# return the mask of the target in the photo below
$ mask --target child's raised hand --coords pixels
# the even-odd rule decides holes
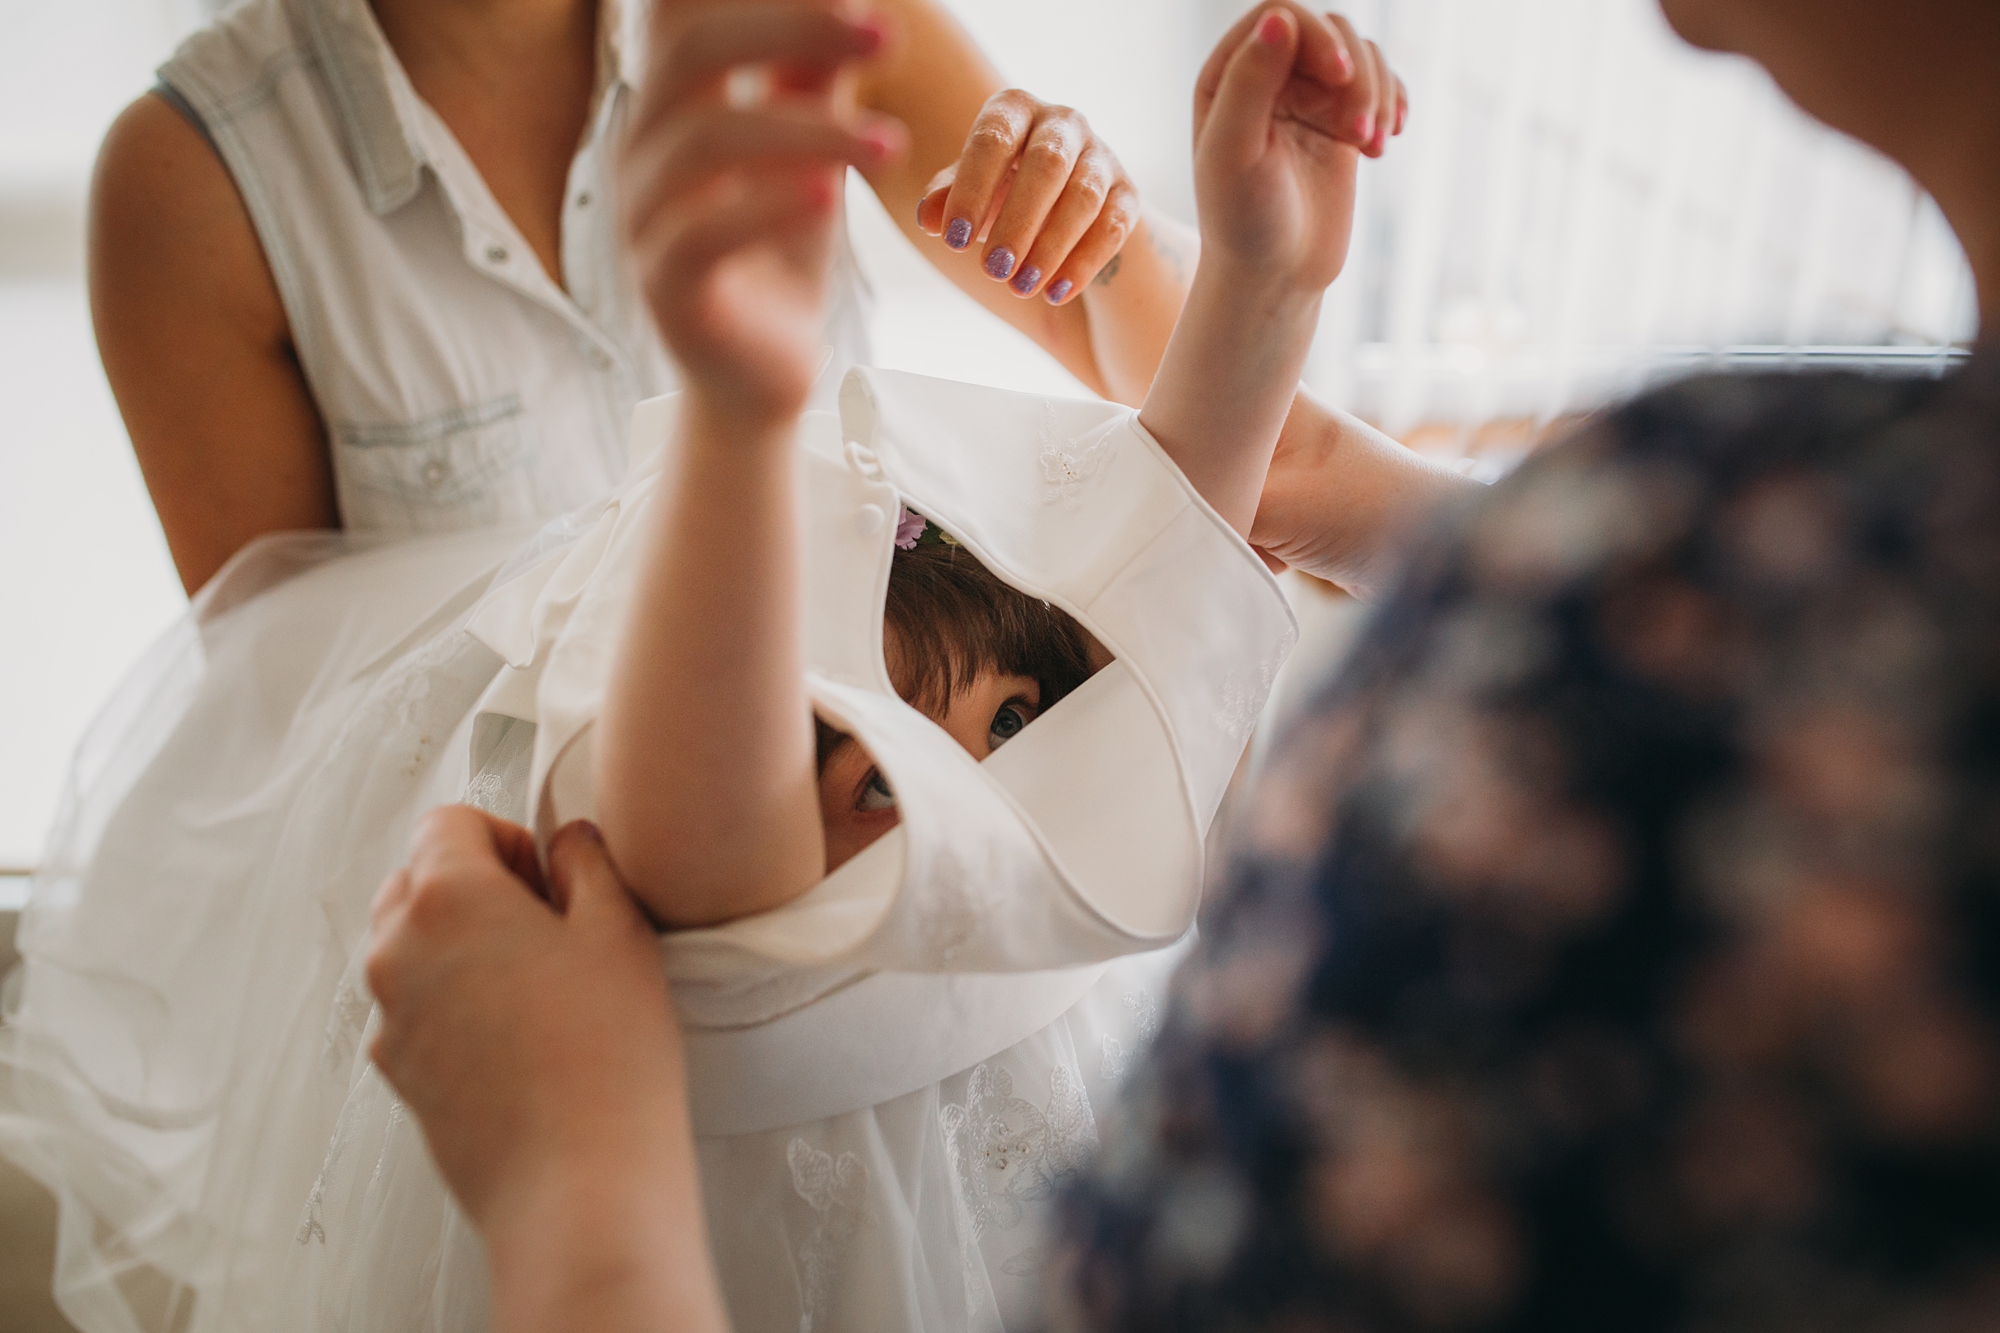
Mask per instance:
[[[648,69],[623,155],[625,221],[640,282],[662,336],[707,409],[761,428],[781,426],[803,409],[824,344],[824,314],[837,208],[846,166],[878,166],[901,153],[906,135],[900,123],[856,110],[842,72],[879,51],[885,37],[879,24],[848,18],[838,0],[791,0],[747,5],[701,0],[657,0]],[[764,71],[763,97],[744,98],[734,74]]]
[[[1318,292],[1338,277],[1345,263],[1351,232],[1358,157],[1380,155],[1388,137],[1400,132],[1408,104],[1402,86],[1373,43],[1359,38],[1343,17],[1315,13],[1292,0],[1275,0],[1246,15],[1213,51],[1197,82],[1195,102],[1195,170],[1205,263],[1224,261],[1238,280]]]

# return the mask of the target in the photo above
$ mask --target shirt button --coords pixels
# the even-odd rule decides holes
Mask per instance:
[[[505,263],[508,258],[508,250],[503,246],[495,244],[488,247],[485,252],[485,257],[489,263],[496,265]]]
[[[592,195],[586,191],[578,194],[575,199],[575,206],[580,209],[589,207],[592,201]]]
[[[442,484],[449,474],[449,467],[441,460],[433,459],[426,463],[421,470],[420,477],[427,487],[435,488]]]
[[[592,348],[590,358],[594,366],[600,370],[610,370],[614,363],[612,357],[601,348]]]

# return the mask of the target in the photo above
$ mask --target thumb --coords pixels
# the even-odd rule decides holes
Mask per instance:
[[[1209,112],[1204,139],[1236,162],[1252,162],[1263,155],[1276,102],[1291,74],[1299,37],[1297,22],[1287,10],[1274,8],[1260,18],[1228,61]]]
[[[551,902],[568,919],[592,918],[605,914],[608,906],[636,916],[637,910],[611,861],[598,826],[587,820],[577,820],[560,829],[550,844]]]

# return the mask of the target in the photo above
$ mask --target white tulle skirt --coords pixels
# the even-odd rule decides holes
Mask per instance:
[[[502,665],[463,625],[482,594],[588,526],[588,514],[539,532],[487,531],[380,547],[328,534],[267,538],[240,555],[130,675],[85,739],[19,934],[23,968],[10,980],[0,1055],[0,1149],[54,1191],[60,1204],[57,1301],[84,1333],[306,1330],[475,1330],[486,1326],[485,1258],[431,1166],[420,1131],[364,1058],[372,1007],[359,977],[369,901],[424,810],[463,799],[520,818],[530,737],[485,738],[472,772],[473,706]],[[787,1128],[703,1138],[699,1147],[718,1264],[738,1330],[936,1330],[1017,1327],[1030,1320],[1041,1252],[1041,1205],[1096,1140],[1094,1111],[1150,1032],[1171,956],[1119,961],[1056,1022],[970,1070],[870,1108]]]

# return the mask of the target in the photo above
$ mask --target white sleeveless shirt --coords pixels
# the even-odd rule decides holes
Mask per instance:
[[[416,93],[365,0],[248,0],[187,40],[158,76],[198,119],[237,183],[274,276],[304,373],[327,429],[342,524],[352,532],[437,532],[558,514],[607,494],[624,476],[626,434],[636,402],[678,388],[678,377],[646,310],[619,241],[615,153],[630,107],[638,44],[615,0],[601,11],[598,85],[587,130],[569,173],[561,232],[562,283],[551,279],[442,120]],[[845,368],[867,360],[863,287],[850,251],[844,244],[827,338],[834,351],[813,405],[831,407]]]

